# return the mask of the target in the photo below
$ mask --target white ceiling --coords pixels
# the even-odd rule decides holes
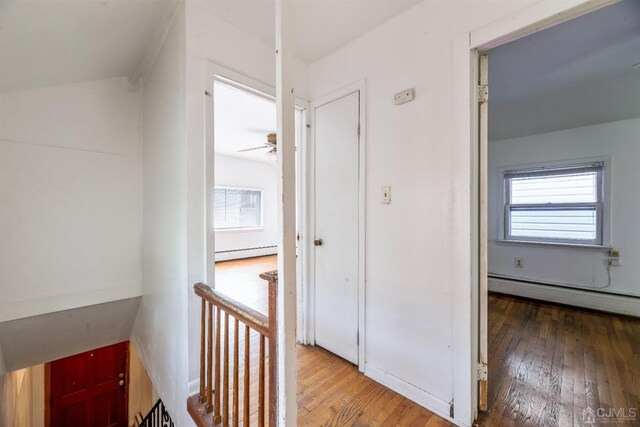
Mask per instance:
[[[29,88],[129,75],[133,74],[143,59],[166,10],[170,7],[170,0],[0,0],[0,92]]]
[[[216,82],[214,88],[215,154],[242,158],[247,160],[251,160],[276,163],[276,155],[267,154],[268,148],[238,153],[238,150],[255,147],[262,147],[267,141],[267,134],[276,131],[276,105],[271,99],[220,83]]]
[[[416,4],[422,0],[296,0],[294,9],[295,27],[296,57],[308,63],[315,61]],[[275,33],[274,29],[275,15],[274,0],[201,0],[208,5],[217,16],[272,46],[275,44]]]
[[[490,53],[489,70],[490,99],[489,103],[490,131],[490,140],[505,139],[606,122],[640,117],[640,66],[632,68],[634,64],[640,63],[640,0],[625,0],[618,3],[500,47]]]
[[[177,0],[0,0],[0,92],[121,76],[134,76],[142,63],[157,30]],[[295,0],[297,58],[310,62],[314,61],[422,0]],[[202,0],[221,18],[270,45],[274,45],[274,0]]]

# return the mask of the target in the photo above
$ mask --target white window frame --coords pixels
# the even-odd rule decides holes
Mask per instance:
[[[238,187],[230,186],[220,185],[215,187],[214,185],[212,198],[213,206],[212,208],[215,213],[215,189],[236,190],[245,191],[260,192],[260,224],[255,226],[224,227],[215,227],[215,214],[213,219],[214,221],[214,230],[217,232],[236,231],[264,230],[264,193],[262,189],[254,188]]]
[[[610,162],[608,157],[595,158],[520,165],[501,168],[498,175],[502,192],[500,212],[499,235],[498,242],[507,243],[533,244],[582,247],[589,248],[610,248],[609,224],[610,196],[609,180]],[[560,172],[574,173],[580,169],[587,170],[599,167],[597,178],[598,180],[597,186],[598,196],[596,203],[565,203],[514,205],[510,204],[511,187],[509,178],[516,176],[537,175],[542,175]],[[597,217],[596,228],[596,239],[592,240],[553,238],[543,238],[516,236],[510,235],[510,211],[513,206],[536,209],[574,208],[577,209],[595,207]]]

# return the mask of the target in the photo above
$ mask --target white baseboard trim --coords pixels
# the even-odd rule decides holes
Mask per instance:
[[[545,285],[534,284],[499,278],[489,278],[488,285],[489,291],[535,299],[543,301],[563,304],[602,311],[633,316],[640,317],[640,299],[626,296],[609,294],[600,292],[584,291],[577,289],[571,289]]]
[[[450,404],[431,394],[424,390],[370,364],[366,362],[364,374],[368,377],[412,401],[445,419],[459,426],[465,426],[459,421],[449,417]]]
[[[200,390],[199,389],[200,384],[199,379],[195,379],[195,380],[190,381],[188,385],[188,395],[191,396],[196,395],[194,394],[199,394]]]
[[[264,248],[250,249],[233,251],[227,252],[219,252],[215,253],[215,262],[224,261],[256,257],[263,256],[273,255],[277,254],[277,247],[266,247]]]

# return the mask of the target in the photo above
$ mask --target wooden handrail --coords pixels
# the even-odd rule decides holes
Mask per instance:
[[[260,274],[260,277],[268,281],[268,317],[261,313],[212,289],[203,283],[194,284],[194,293],[201,298],[200,383],[200,394],[188,398],[187,408],[198,427],[239,427],[241,415],[244,427],[249,427],[250,407],[250,383],[256,384],[251,380],[250,357],[250,341],[251,329],[259,334],[258,380],[258,395],[253,398],[253,402],[257,404],[258,426],[265,426],[267,419],[270,427],[277,426],[277,380],[278,376],[277,363],[277,271]],[[240,393],[241,387],[239,367],[240,359],[240,323],[244,324],[244,372],[242,384],[242,416],[240,409]],[[267,372],[268,361],[268,405],[265,393]],[[268,340],[268,355],[265,351],[265,340]]]
[[[265,336],[269,338],[269,320],[265,315],[257,311],[214,290],[208,286],[202,283],[196,283],[194,287],[195,294],[202,298],[241,322]]]

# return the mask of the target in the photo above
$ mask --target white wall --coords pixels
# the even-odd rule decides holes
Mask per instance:
[[[216,260],[236,259],[265,254],[274,254],[278,251],[276,247],[258,251],[245,251],[222,253],[217,252],[272,246],[276,246],[278,242],[277,209],[277,172],[275,159],[270,163],[220,155],[215,155],[215,178],[216,186],[223,186],[256,189],[262,190],[263,228],[259,230],[220,230],[216,232],[215,242],[216,248]]]
[[[420,4],[310,66],[310,97],[314,99],[362,78],[367,80],[366,287],[366,373],[384,381],[394,389],[444,415],[449,415],[449,404],[456,392],[455,419],[462,424],[469,424],[472,412],[469,390],[454,389],[455,372],[471,372],[470,347],[456,347],[462,340],[453,333],[463,331],[462,343],[471,335],[469,322],[456,329],[459,313],[471,313],[467,300],[456,300],[453,295],[470,295],[471,238],[469,234],[458,236],[458,228],[470,227],[471,221],[469,169],[471,162],[468,139],[460,146],[454,138],[461,111],[455,110],[451,100],[455,97],[453,43],[460,38],[469,40],[467,33],[535,2],[532,1],[455,2],[433,1]],[[393,93],[415,86],[417,100],[401,106],[393,106]],[[390,205],[380,204],[380,187],[391,184],[393,197]],[[469,375],[463,373],[460,377],[470,384]],[[459,75],[469,76],[468,70],[458,70]],[[465,194],[463,202],[457,198]]]
[[[201,281],[207,281],[209,285],[214,286],[213,278],[206,278],[207,271],[206,236],[213,231],[206,228],[206,184],[205,98],[204,94],[207,78],[207,62],[214,63],[270,86],[275,86],[275,63],[274,46],[269,46],[252,36],[246,34],[214,15],[209,8],[198,0],[186,2],[187,26],[187,126],[188,152],[187,156],[188,172],[188,241],[189,265],[188,292],[190,296],[189,307],[190,378],[192,391],[197,390],[197,380],[199,376],[200,303],[193,293],[191,285]],[[308,90],[308,67],[302,62],[296,60],[296,96],[307,100]]]
[[[185,119],[185,21],[184,6],[180,5],[177,9],[154,64],[144,77],[143,121],[144,125],[143,157],[144,161],[143,252],[143,296],[131,338],[157,391],[167,407],[174,422],[179,426],[194,425],[186,411],[188,380],[187,302],[187,171]]]
[[[484,2],[470,0],[466,2],[424,2],[310,66],[310,94],[314,98],[365,77],[368,81],[367,228],[367,364],[380,372],[392,387],[446,416],[453,393],[456,397],[455,418],[458,423],[469,425],[472,414],[469,386],[471,366],[469,318],[461,321],[454,316],[472,313],[468,298],[459,303],[453,296],[470,296],[471,238],[457,229],[469,230],[471,221],[470,148],[458,125],[469,105],[453,104],[452,98],[467,102],[470,93],[461,94],[453,83],[468,80],[468,69],[454,71],[453,42],[470,39],[467,33],[537,1],[533,0]],[[275,81],[273,49],[219,20],[201,3],[189,0],[186,4],[186,125],[187,145],[183,153],[180,87],[182,45],[179,32],[173,29],[159,61],[151,75],[153,94],[144,94],[150,117],[156,117],[147,134],[145,122],[145,145],[151,149],[149,161],[145,156],[145,191],[147,212],[156,209],[156,220],[145,217],[145,288],[149,288],[135,329],[144,333],[141,355],[160,394],[173,412],[185,407],[186,390],[182,382],[186,344],[183,336],[185,295],[189,294],[189,379],[198,377],[199,303],[192,294],[191,283],[206,279],[205,222],[205,63],[207,59],[267,83]],[[419,99],[401,107],[393,107],[392,93],[415,85]],[[544,19],[551,14],[522,15],[501,25],[497,37],[514,30],[533,16]],[[393,185],[393,205],[378,204],[380,185]],[[304,64],[298,63],[297,95],[304,97]],[[455,370],[466,380],[464,390],[454,389]],[[176,424],[190,425],[183,409]],[[587,0],[571,0],[566,7],[583,3]],[[549,7],[555,0],[540,1]],[[155,244],[158,239],[172,244]],[[163,102],[172,95],[174,102]]]
[[[144,164],[143,299],[132,335],[132,339],[159,395],[164,401],[177,425],[193,425],[186,411],[186,399],[199,375],[200,304],[193,293],[192,284],[206,280],[206,262],[205,241],[207,236],[206,223],[205,162],[205,95],[207,59],[264,82],[275,82],[275,62],[272,48],[252,37],[244,34],[218,18],[202,3],[190,0],[180,4],[155,63],[145,77],[143,111],[144,135],[143,152]],[[306,94],[306,67],[301,63],[298,71],[302,95]],[[187,305],[190,327],[187,329]]]
[[[638,282],[640,266],[634,261],[640,259],[640,229],[637,225],[637,220],[640,216],[640,168],[636,165],[640,155],[640,118],[577,128],[507,140],[491,141],[489,147],[489,273],[540,282],[579,285],[589,290],[608,284],[607,269],[608,252],[604,251],[495,243],[499,236],[499,227],[502,198],[500,168],[511,166],[559,161],[571,162],[586,158],[610,156],[610,188],[611,216],[610,227],[611,245],[621,251],[622,266],[611,268],[612,283],[606,291],[640,296],[640,286]],[[523,258],[524,268],[515,268],[514,258]]]
[[[10,92],[0,94],[0,269],[0,321],[35,315],[140,295],[142,271],[141,243],[142,217],[141,104],[142,92],[129,87],[126,77]]]

